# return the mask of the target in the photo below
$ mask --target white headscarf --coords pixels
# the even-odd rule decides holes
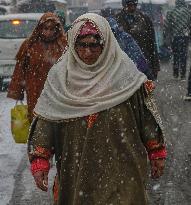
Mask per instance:
[[[131,60],[120,48],[116,40],[106,19],[96,14],[92,14],[88,13],[81,16],[75,21],[72,28],[68,33],[68,43],[69,47],[67,52],[62,57],[58,63],[53,66],[48,75],[44,88],[35,108],[35,113],[49,120],[58,120],[81,117],[102,111],[115,106],[125,101],[133,95],[140,87],[146,79],[146,76],[142,73],[138,71],[135,65]],[[78,56],[75,50],[75,42],[81,28],[88,21],[89,21],[95,24],[104,41],[104,47],[102,52],[96,63],[89,65],[85,64]]]

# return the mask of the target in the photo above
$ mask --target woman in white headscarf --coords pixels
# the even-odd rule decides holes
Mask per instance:
[[[94,14],[86,14],[79,17],[73,24],[72,28],[68,33],[68,50],[49,73],[45,86],[35,109],[36,117],[31,128],[28,145],[29,157],[31,164],[31,170],[37,185],[40,189],[47,191],[48,182],[49,162],[51,155],[55,154],[58,174],[54,186],[54,197],[56,205],[110,205],[128,205],[132,204],[141,205],[148,204],[145,189],[145,181],[147,174],[147,158],[149,158],[151,166],[151,173],[153,177],[162,176],[166,154],[160,117],[152,98],[144,87],[145,75],[138,71],[135,65],[121,49],[113,35],[108,22],[101,16]]]

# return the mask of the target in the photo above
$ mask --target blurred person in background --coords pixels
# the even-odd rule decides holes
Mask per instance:
[[[173,56],[173,77],[177,79],[180,75],[180,78],[184,80],[186,76],[187,56],[188,52],[189,37],[190,33],[191,19],[191,11],[187,6],[185,2],[185,0],[176,0],[175,3],[175,8],[167,13],[166,18],[164,22],[164,41],[165,45],[170,47],[172,48]]]
[[[144,86],[144,83],[147,79],[145,75],[137,69],[132,60],[122,51],[113,34],[107,20],[96,14],[85,14],[76,19],[68,33],[68,49],[57,64],[50,71],[42,93],[35,108],[36,116],[32,124],[28,144],[28,152],[32,174],[38,188],[44,191],[48,191],[48,175],[50,167],[49,158],[55,153],[57,169],[57,180],[54,186],[54,199],[56,205],[80,205],[133,204],[147,205],[148,203],[145,187],[145,182],[147,175],[148,157],[150,162],[152,178],[158,178],[163,174],[166,152],[162,129],[162,123],[153,98]]]
[[[151,70],[147,63],[147,62],[140,48],[136,42],[132,37],[131,35],[125,32],[121,29],[119,27],[115,19],[111,18],[109,18],[107,19],[111,27],[112,31],[118,42],[121,48],[129,57],[135,64],[138,70],[142,72],[147,76],[148,80],[144,83],[148,90],[151,92],[155,89],[155,85],[154,82],[155,78],[154,78]]]
[[[160,67],[158,54],[157,49],[154,29],[153,24],[151,20],[147,15],[142,13],[141,11],[137,9],[138,0],[122,0],[122,4],[123,8],[121,12],[116,15],[116,19],[118,23],[123,29],[126,33],[130,34],[135,40],[141,49],[147,62],[149,67],[152,72],[152,76],[156,81],[158,73],[160,71]]]
[[[106,8],[101,10],[101,15],[108,20],[109,23],[111,27],[113,33],[119,44],[121,48],[133,61],[136,65],[138,69],[139,70],[145,74],[149,80],[154,80],[153,75],[152,77],[152,72],[148,65],[146,60],[140,48],[137,43],[133,38],[131,35],[124,31],[122,27],[120,27],[114,17],[114,13],[111,8]]]
[[[43,15],[29,38],[24,41],[19,50],[16,56],[16,64],[8,90],[7,98],[8,97],[18,101],[24,99],[24,93],[26,90],[26,96],[28,108],[28,116],[30,121],[32,121],[33,115],[33,110],[44,86],[44,83],[47,77],[48,73],[51,68],[57,61],[61,56],[65,49],[67,44],[63,29],[61,24],[58,18],[55,14],[48,12]]]

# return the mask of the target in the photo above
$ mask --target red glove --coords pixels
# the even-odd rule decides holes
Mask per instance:
[[[152,178],[157,178],[163,175],[163,171],[165,166],[165,160],[167,156],[167,153],[165,145],[163,144],[158,143],[157,140],[154,139],[147,142],[146,147],[148,152],[148,156],[150,161],[151,167],[151,174]]]
[[[49,172],[50,168],[50,165],[49,160],[48,160],[41,158],[37,158],[33,160],[31,164],[31,170],[33,177],[35,173],[39,171],[44,171]]]
[[[150,160],[151,168],[151,174],[152,178],[158,178],[163,175],[163,171],[165,166],[165,161],[167,154],[167,152],[165,146],[164,146],[159,150],[154,150],[149,152],[148,156]]]
[[[165,165],[165,159],[163,158],[164,159],[160,159],[150,160],[151,168],[151,177],[154,178],[158,178],[163,175],[163,173]]]
[[[154,150],[149,152],[148,156],[150,160],[162,159],[166,159],[167,153],[166,149],[167,148],[163,147],[159,150]]]
[[[48,175],[50,168],[50,164],[48,160],[41,158],[37,158],[33,160],[31,164],[31,171],[36,183],[37,187],[44,191],[47,191],[48,189]]]

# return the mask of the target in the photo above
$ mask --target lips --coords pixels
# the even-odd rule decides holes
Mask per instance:
[[[92,59],[83,59],[84,62],[88,64],[93,64],[94,62],[94,60]]]

